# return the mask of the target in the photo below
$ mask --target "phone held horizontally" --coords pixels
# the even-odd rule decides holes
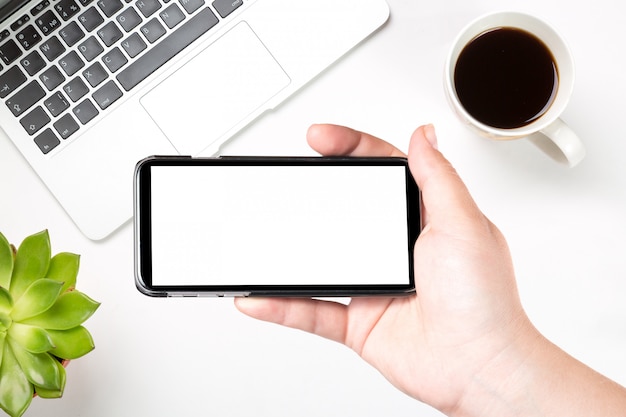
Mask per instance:
[[[362,296],[399,296],[414,293],[413,248],[420,231],[420,195],[405,158],[299,157],[221,157],[217,158],[151,157],[138,162],[135,173],[135,267],[136,285],[142,293],[152,296],[292,296],[313,297]]]

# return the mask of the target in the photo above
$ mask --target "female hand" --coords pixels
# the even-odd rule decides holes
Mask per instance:
[[[454,169],[436,148],[435,132],[432,126],[417,128],[412,136],[408,155],[411,172],[421,190],[424,208],[422,215],[423,229],[415,245],[414,258],[416,295],[398,298],[355,298],[348,304],[308,299],[268,299],[240,298],[235,300],[237,308],[252,317],[307,331],[345,344],[376,368],[399,389],[449,415],[486,416],[619,416],[626,410],[626,390],[596,373],[549,342],[533,327],[521,306],[507,244],[499,231],[480,211]],[[364,133],[333,125],[314,125],[307,132],[308,143],[322,155],[403,156],[402,152],[386,142]]]
[[[394,385],[408,394],[443,410],[454,408],[462,398],[469,378],[482,368],[522,332],[530,327],[519,301],[507,246],[499,231],[482,215],[453,168],[435,148],[434,130],[431,125],[417,129],[413,135],[409,151],[410,168],[422,192],[424,228],[415,246],[416,295],[402,298],[355,298],[347,305],[311,299],[236,299],[236,305],[241,311],[253,317],[308,331],[345,344],[382,372]],[[380,139],[343,127],[328,125],[315,125],[308,130],[307,139],[312,148],[324,155],[381,156],[405,156],[398,149]]]

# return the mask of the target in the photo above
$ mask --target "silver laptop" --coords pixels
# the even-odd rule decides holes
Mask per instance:
[[[0,0],[0,125],[84,234],[95,241],[105,237],[132,218],[132,172],[137,161],[152,154],[210,155],[216,153],[223,142],[263,112],[277,105],[382,25],[388,19],[389,9],[383,0]]]

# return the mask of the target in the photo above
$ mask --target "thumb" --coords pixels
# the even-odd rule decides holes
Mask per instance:
[[[450,227],[467,225],[468,220],[473,221],[484,217],[476,205],[465,185],[452,165],[437,149],[437,140],[433,125],[427,125],[418,128],[412,135],[408,155],[410,170],[421,191],[424,209],[423,216],[424,226],[450,229]]]

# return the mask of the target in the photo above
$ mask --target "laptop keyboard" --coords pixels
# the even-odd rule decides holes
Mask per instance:
[[[202,0],[44,0],[11,24],[10,28],[0,32],[0,97],[42,153],[47,154],[88,124],[160,67],[242,5],[242,0],[217,0],[208,5]]]

